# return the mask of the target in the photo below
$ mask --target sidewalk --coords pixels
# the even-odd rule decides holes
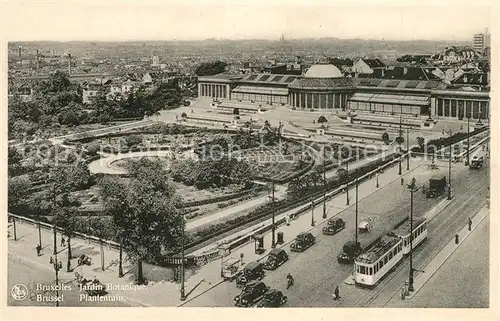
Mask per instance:
[[[488,208],[483,207],[475,216],[471,218],[472,222],[471,231],[469,231],[467,225],[462,228],[457,234],[459,235],[459,241],[456,245],[454,237],[433,259],[427,266],[423,269],[424,273],[419,273],[415,276],[414,281],[414,291],[409,293],[411,294],[406,299],[412,299],[427,282],[445,262],[467,238],[475,229],[487,216],[490,212]],[[400,299],[400,297],[396,296],[392,299]]]

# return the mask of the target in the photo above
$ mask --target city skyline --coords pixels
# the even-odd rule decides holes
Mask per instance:
[[[296,0],[288,3],[273,1],[263,7],[262,0],[252,3],[215,1],[209,4],[169,2],[165,4],[154,1],[120,4],[113,0],[101,4],[91,0],[86,3],[29,3],[9,2],[3,5],[8,13],[3,20],[5,33],[4,38],[8,41],[186,41],[213,39],[239,40],[250,39],[278,40],[283,33],[286,39],[317,38],[329,37],[343,39],[387,40],[393,41],[430,40],[470,41],[473,35],[490,27],[492,8],[487,1],[468,2],[457,5],[450,2],[425,3],[408,1],[396,4],[392,2],[367,3],[362,1],[347,2],[338,0],[333,6],[319,0],[310,5],[299,4]],[[31,21],[37,28],[24,26],[25,21]],[[420,23],[425,18],[425,24]]]

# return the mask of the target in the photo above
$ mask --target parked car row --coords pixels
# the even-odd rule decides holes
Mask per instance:
[[[281,291],[274,289],[270,289],[264,282],[260,281],[253,281],[246,284],[241,293],[242,294],[237,295],[233,300],[236,307],[249,307],[253,305],[256,307],[279,307],[283,305],[287,302],[287,297],[283,295]]]

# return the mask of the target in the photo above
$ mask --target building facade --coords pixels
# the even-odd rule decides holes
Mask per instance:
[[[227,75],[218,75],[210,77],[199,77],[198,90],[198,97],[209,97],[235,101],[270,105],[277,104],[286,105],[294,109],[303,110],[349,110],[372,113],[396,115],[400,114],[421,117],[451,118],[461,120],[469,116],[473,119],[482,119],[489,118],[490,108],[489,87],[485,86],[478,89],[471,88],[467,90],[462,87],[436,80],[408,80],[343,77],[339,69],[332,65],[314,65],[302,76],[267,74],[254,74],[242,75],[238,78],[231,78]]]

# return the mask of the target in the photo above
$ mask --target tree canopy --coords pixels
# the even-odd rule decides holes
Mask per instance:
[[[227,65],[227,63],[220,61],[215,61],[211,62],[206,62],[202,63],[196,67],[195,72],[196,76],[210,76],[218,74],[224,72]]]
[[[145,158],[130,162],[127,166],[129,178],[106,177],[101,180],[99,184],[104,203],[106,213],[112,216],[117,230],[117,236],[124,249],[132,260],[138,264],[138,274],[137,279],[138,283],[143,283],[142,264],[144,260],[154,263],[159,261],[162,249],[170,250],[178,248],[184,226],[183,216],[181,210],[181,199],[176,195],[175,188],[171,183],[167,172],[159,161]]]

